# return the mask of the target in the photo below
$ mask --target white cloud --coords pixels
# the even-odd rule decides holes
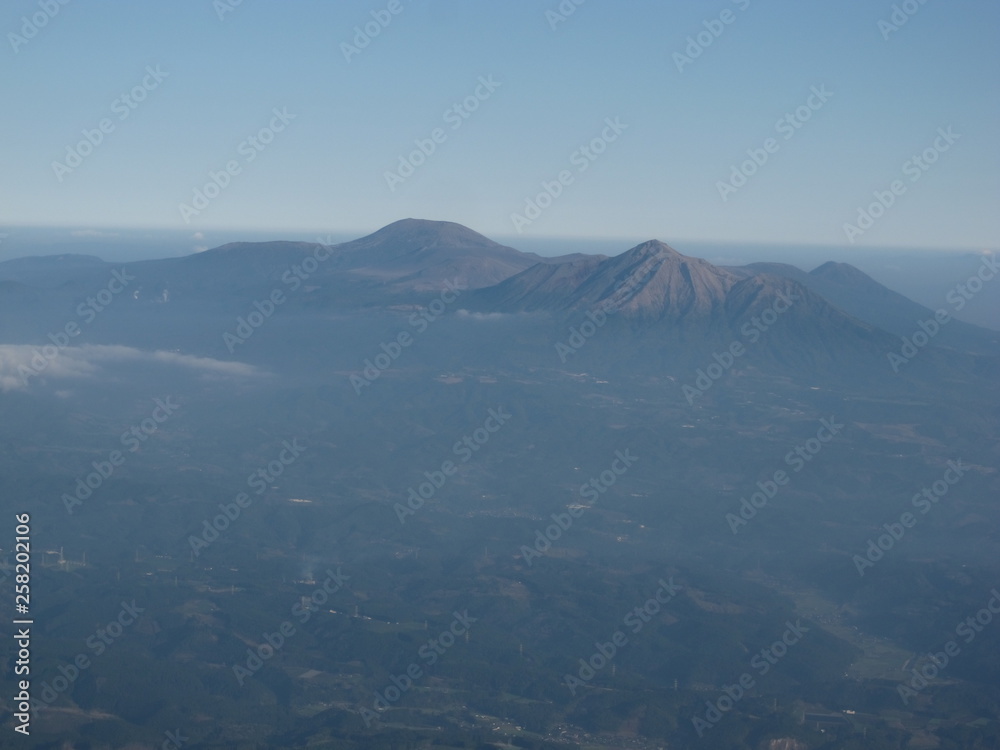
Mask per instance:
[[[246,378],[262,374],[258,368],[241,362],[225,361],[161,350],[149,352],[122,345],[87,345],[58,349],[56,356],[47,357],[56,347],[28,345],[0,345],[0,391],[22,390],[38,380],[97,377],[117,363],[149,364],[178,367],[212,379],[232,377]],[[38,376],[25,376],[25,371],[38,371]]]
[[[58,356],[50,360],[39,354],[36,358],[36,347],[27,345],[0,345],[0,391],[7,391],[25,388],[30,380],[22,375],[22,368],[29,370],[39,369],[42,362],[48,362],[43,371],[47,376],[57,378],[72,378],[93,375],[98,368],[85,360],[72,356]],[[64,352],[72,351],[65,348]]]
[[[532,314],[525,312],[511,313],[489,312],[490,313],[475,312],[464,309],[460,309],[456,312],[457,318],[482,322],[485,321],[499,321],[526,317]]]

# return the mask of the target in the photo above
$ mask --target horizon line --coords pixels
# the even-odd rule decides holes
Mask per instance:
[[[871,244],[859,245],[827,243],[807,240],[732,239],[679,237],[666,240],[657,236],[640,239],[640,235],[625,236],[613,235],[486,234],[466,225],[451,220],[419,219],[425,221],[457,224],[504,245],[518,249],[511,241],[534,242],[608,242],[633,243],[623,248],[622,253],[647,241],[659,241],[671,246],[687,243],[704,245],[822,249],[848,250],[859,253],[867,250],[890,251],[913,251],[951,253],[997,254],[1000,248],[965,246],[928,246],[893,244]],[[271,240],[245,240],[249,242],[288,241],[281,233],[339,235],[359,240],[404,219],[400,219],[373,229],[328,229],[282,227],[278,228],[236,227],[208,227],[194,230],[152,225],[137,226],[125,225],[38,224],[0,224],[0,240],[0,252],[4,241],[12,238],[11,230],[52,231],[67,231],[72,237],[76,232],[82,235],[73,237],[83,243],[115,238],[117,232],[151,232],[187,235],[194,242],[197,234],[243,232],[257,234],[275,233]],[[94,232],[92,237],[81,233]],[[97,233],[109,235],[102,238]]]

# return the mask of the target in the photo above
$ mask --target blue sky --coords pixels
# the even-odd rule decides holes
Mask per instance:
[[[650,237],[668,240],[848,245],[844,227],[897,179],[905,189],[856,241],[863,245],[996,249],[1000,216],[1000,97],[998,93],[1000,6],[993,2],[927,0],[898,30],[884,34],[877,23],[891,18],[894,3],[856,0],[822,3],[732,0],[669,2],[587,0],[552,28],[557,0],[492,3],[451,0],[336,2],[245,0],[220,17],[223,0],[67,2],[29,39],[22,17],[45,17],[42,1],[8,0],[0,13],[0,47],[3,143],[0,226],[149,227],[205,232],[222,228],[365,233],[404,216],[452,220],[494,236]],[[224,188],[195,214],[179,209],[231,161],[237,166]],[[392,19],[348,61],[342,48],[374,14]],[[768,157],[738,189],[719,191],[750,150]],[[71,170],[66,152],[108,118],[102,141]],[[808,103],[813,87],[832,94],[795,127],[776,128],[778,120]],[[558,194],[531,222],[515,226],[514,213],[527,217],[525,200],[542,192],[544,181]],[[386,177],[415,149],[418,138],[434,152],[390,187]],[[680,70],[675,59],[701,31],[712,42]],[[259,150],[246,140],[271,124],[283,127]],[[937,160],[923,171],[905,163],[929,147]],[[130,107],[118,97],[145,82],[144,100]],[[477,92],[481,95],[466,118],[449,109]],[[592,160],[577,150],[602,136]],[[941,140],[937,130],[950,127],[958,139]],[[276,121],[274,109],[295,117]],[[626,127],[609,130],[608,117]]]

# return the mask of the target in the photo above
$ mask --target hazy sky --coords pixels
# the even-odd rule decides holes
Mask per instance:
[[[40,224],[85,227],[239,228],[366,232],[405,216],[454,220],[489,235],[657,237],[666,241],[697,240],[847,244],[845,229],[879,190],[890,205],[856,240],[859,244],[996,248],[1000,218],[1000,98],[998,94],[1000,7],[994,0],[903,2],[916,12],[895,30],[878,22],[891,19],[893,3],[868,0],[824,2],[584,0],[478,2],[454,0],[280,2],[270,0],[176,0],[163,3],[6,0],[0,12],[3,146],[0,225]],[[750,148],[763,163],[734,190],[719,188],[748,157]],[[217,177],[225,186],[206,204],[194,203],[193,193],[230,165],[233,174]],[[525,200],[541,192],[544,181],[557,196],[538,215],[526,213]],[[419,140],[429,152],[412,171],[398,171]],[[86,130],[99,145],[76,149]],[[909,162],[929,148],[934,164]],[[379,33],[368,41],[355,33],[366,25]],[[597,139],[590,156],[578,150]],[[574,10],[559,21],[558,8]]]

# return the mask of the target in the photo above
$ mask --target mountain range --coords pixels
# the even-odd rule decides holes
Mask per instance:
[[[625,338],[640,336],[663,342],[724,346],[760,314],[795,300],[768,336],[751,335],[765,340],[761,353],[778,360],[801,360],[821,369],[834,362],[884,365],[889,353],[901,347],[900,337],[912,336],[922,321],[932,320],[935,312],[889,289],[849,264],[828,262],[808,272],[787,264],[755,263],[743,266],[720,266],[682,254],[660,241],[650,240],[613,257],[579,254],[545,258],[500,244],[453,222],[403,219],[359,239],[339,244],[288,242],[233,243],[183,257],[111,265],[91,256],[65,255],[18,259],[0,263],[0,302],[11,314],[52,307],[52,297],[70,302],[101,283],[115,267],[136,278],[114,313],[156,317],[166,305],[203,315],[236,313],[247,300],[264,299],[276,288],[288,295],[287,308],[336,311],[405,309],[426,304],[449,283],[467,291],[452,312],[540,316],[559,324],[598,309],[611,316]],[[952,320],[929,342],[936,355],[924,358],[936,375],[952,367],[994,370],[1000,350],[1000,332]]]
[[[926,333],[934,314],[848,265],[828,262],[809,272],[784,264],[716,265],[651,239],[616,255],[536,256],[492,241],[458,224],[407,219],[354,241],[232,243],[183,257],[122,263],[81,255],[23,258],[0,263],[0,482],[13,511],[29,513],[35,543],[32,675],[40,747],[61,747],[71,731],[94,748],[159,746],[158,733],[180,727],[192,747],[412,747],[635,748],[899,748],[911,739],[948,750],[991,746],[1000,681],[1000,628],[983,628],[938,681],[907,706],[896,695],[922,654],[947,642],[959,617],[982,610],[997,582],[998,333],[953,321]],[[701,743],[694,718],[744,680],[739,676],[791,623],[807,633]],[[145,611],[84,670],[74,658],[116,618],[125,601]],[[612,663],[579,671],[596,648]],[[426,663],[439,633],[451,645]],[[912,498],[939,499],[925,517]],[[456,612],[473,625],[455,639]]]

